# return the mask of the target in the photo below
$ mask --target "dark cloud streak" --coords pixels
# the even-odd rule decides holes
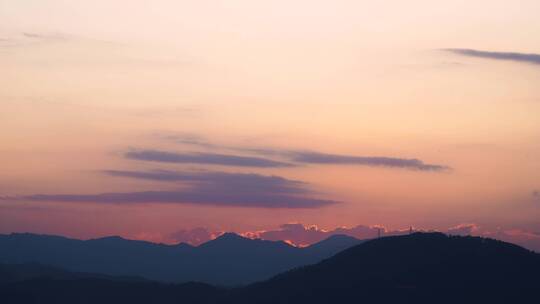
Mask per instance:
[[[129,159],[148,161],[174,163],[187,163],[196,164],[219,165],[230,166],[267,168],[284,167],[289,167],[294,166],[291,164],[258,157],[254,157],[233,155],[210,153],[203,153],[199,152],[195,153],[181,153],[153,150],[134,150],[132,151],[126,152],[124,156]]]
[[[65,194],[54,194],[48,195],[40,194],[21,197],[19,199],[31,201],[44,201],[59,202],[82,203],[115,203],[119,204],[132,203],[166,203],[189,204],[219,206],[253,207],[256,208],[288,208],[292,209],[305,208],[317,208],[337,203],[338,202],[314,198],[287,195],[263,193],[252,194],[236,193],[217,193],[214,191],[204,191],[207,189],[195,189],[197,190],[179,191],[155,191],[112,193],[88,194],[79,195]]]
[[[267,157],[284,159],[290,162],[301,164],[336,165],[357,165],[377,167],[397,168],[424,171],[446,171],[451,169],[450,167],[436,164],[427,164],[418,159],[414,159],[378,156],[366,156],[344,155],[325,153],[313,151],[289,150],[264,148],[218,145],[212,143],[199,136],[191,134],[183,134],[179,135],[169,135],[166,138],[181,144],[197,146],[202,148],[215,150],[216,149],[233,151],[241,153],[260,155]],[[244,156],[233,156],[236,157],[246,157]],[[233,165],[230,161],[228,165]],[[286,163],[290,166],[293,164]],[[269,161],[273,160],[265,159]]]
[[[305,183],[276,176],[269,176],[254,174],[215,172],[181,172],[160,170],[150,171],[133,171],[107,170],[102,173],[112,176],[171,182],[181,181],[185,189],[166,191],[150,191],[86,194],[40,194],[16,197],[17,200],[81,203],[114,203],[118,204],[139,203],[167,203],[221,206],[254,207],[259,208],[318,208],[334,204],[339,202],[309,196],[314,194]]]
[[[540,65],[540,54],[528,53],[506,52],[498,52],[477,50],[473,49],[455,48],[450,48],[442,50],[460,55],[471,57],[484,58],[488,59],[501,60],[522,62],[531,64]]]
[[[305,194],[311,192],[306,188],[307,184],[301,181],[291,180],[278,176],[271,176],[249,173],[231,173],[223,172],[203,171],[191,172],[162,170],[144,171],[107,170],[102,172],[111,176],[134,178],[158,181],[170,181],[168,182],[181,181],[198,185],[204,185],[204,187],[227,192],[233,189],[241,191],[245,193],[250,192],[258,192],[288,194],[296,193],[297,194]]]
[[[290,152],[293,161],[301,163],[315,164],[354,165],[375,166],[386,167],[403,168],[424,171],[440,171],[447,170],[450,168],[442,165],[427,164],[417,159],[410,159],[387,157],[375,157],[355,156],[343,155],[329,154],[314,152]]]

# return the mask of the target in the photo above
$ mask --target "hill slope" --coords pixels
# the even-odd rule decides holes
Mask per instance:
[[[254,284],[243,289],[234,291],[230,299],[231,303],[352,303],[362,302],[393,303],[493,303],[514,302],[518,299],[525,300],[536,295],[540,284],[540,255],[515,245],[494,240],[475,237],[450,237],[440,233],[417,233],[410,235],[376,239],[348,249],[318,264],[290,271],[265,282]]]

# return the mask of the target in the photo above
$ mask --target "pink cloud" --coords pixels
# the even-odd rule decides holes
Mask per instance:
[[[142,240],[154,243],[168,243],[168,241],[161,233],[147,232],[139,232],[132,236],[127,238],[131,239]]]
[[[281,225],[277,230],[246,232],[243,235],[250,238],[258,238],[268,240],[284,240],[296,246],[306,246],[323,240],[333,235],[337,235],[339,234],[351,236],[360,239],[369,239],[378,237],[380,232],[380,236],[401,235],[409,233],[409,229],[397,230],[389,230],[385,227],[376,225],[372,226],[359,225],[351,228],[344,227],[340,227],[330,230],[320,228],[316,225],[306,225],[299,223],[289,223]]]
[[[238,232],[242,236],[253,239],[260,239],[276,241],[284,241],[294,246],[303,247],[323,240],[331,236],[340,234],[354,237],[360,239],[371,239],[379,236],[387,236],[404,235],[410,233],[411,228],[397,229],[389,229],[380,225],[359,225],[352,227],[340,227],[333,229],[324,229],[315,225],[305,225],[301,223],[286,223],[273,230],[266,230]],[[450,235],[456,235],[465,236],[470,235],[486,237],[497,239],[516,244],[535,251],[540,252],[540,233],[517,229],[510,229],[506,230],[500,229],[493,231],[485,229],[474,223],[464,223],[442,230],[437,230],[413,229],[413,231],[439,231],[444,232]],[[159,243],[167,243],[171,244],[182,243],[187,243],[196,246],[214,239],[225,233],[222,231],[212,231],[206,228],[199,227],[197,228],[180,230],[168,235],[164,235],[157,233],[142,232],[133,236],[133,238],[143,240]]]
[[[494,232],[487,231],[481,234],[483,236],[488,237],[516,244],[537,252],[540,252],[540,235],[539,233],[518,229],[500,230],[500,229]]]
[[[463,236],[467,235],[471,235],[479,230],[479,229],[478,225],[471,223],[469,224],[460,224],[456,226],[447,229],[447,234],[452,235],[459,235]]]
[[[212,232],[206,229],[201,227],[185,230],[180,230],[171,234],[169,237],[170,241],[174,243],[187,243],[196,246],[214,239],[224,233],[222,232]]]

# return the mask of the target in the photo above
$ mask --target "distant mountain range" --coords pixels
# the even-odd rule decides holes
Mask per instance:
[[[36,263],[60,268],[71,272],[94,273],[117,276],[135,276],[163,282],[181,282],[196,281],[222,286],[236,286],[267,279],[279,273],[297,267],[316,263],[362,241],[349,236],[337,235],[305,248],[298,248],[281,241],[269,241],[245,238],[233,233],[226,233],[215,239],[196,247],[183,243],[176,245],[168,245],[124,239],[120,237],[110,237],[88,240],[79,240],[56,236],[18,233],[0,236],[0,263],[15,264]]]
[[[77,278],[47,278],[43,276],[32,279],[6,281],[0,284],[0,299],[4,304],[49,303],[61,304],[68,303],[128,303],[132,304],[143,303],[231,304],[302,303],[316,304],[321,303],[448,303],[538,303],[540,280],[540,255],[515,245],[494,240],[475,237],[446,236],[440,233],[415,233],[410,235],[375,239],[352,247],[317,264],[298,268],[282,273],[268,280],[242,287],[233,288],[215,287],[201,283],[167,284],[136,280],[85,277]],[[15,273],[17,267],[33,267],[37,265],[11,265]],[[232,237],[239,242],[245,241],[229,234],[226,239]]]

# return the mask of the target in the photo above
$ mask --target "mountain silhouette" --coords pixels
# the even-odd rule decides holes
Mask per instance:
[[[70,303],[191,303],[196,304],[233,303],[237,304],[292,303],[452,303],[535,303],[538,299],[538,288],[540,281],[540,255],[515,245],[499,241],[477,237],[448,236],[440,233],[416,233],[409,235],[375,239],[347,249],[319,263],[287,271],[268,280],[237,288],[221,288],[199,283],[169,284],[150,282],[87,278],[83,279],[34,279],[0,284],[0,298],[4,304],[53,303],[59,304]],[[227,235],[211,246],[216,246],[230,238],[242,244],[247,244],[244,239],[231,235]]]
[[[73,272],[98,273],[116,276],[136,276],[158,281],[171,282],[181,282],[196,281],[217,285],[238,286],[266,279],[284,271],[301,266],[316,263],[346,248],[363,242],[349,237],[333,238],[305,248],[298,248],[281,241],[269,241],[257,239],[248,239],[233,233],[226,233],[215,239],[196,247],[183,243],[175,245],[156,244],[144,241],[129,240],[116,236],[93,239],[85,241],[56,236],[40,235],[25,233],[15,233],[8,235],[0,235],[0,263],[20,264],[35,263],[57,267]]]

